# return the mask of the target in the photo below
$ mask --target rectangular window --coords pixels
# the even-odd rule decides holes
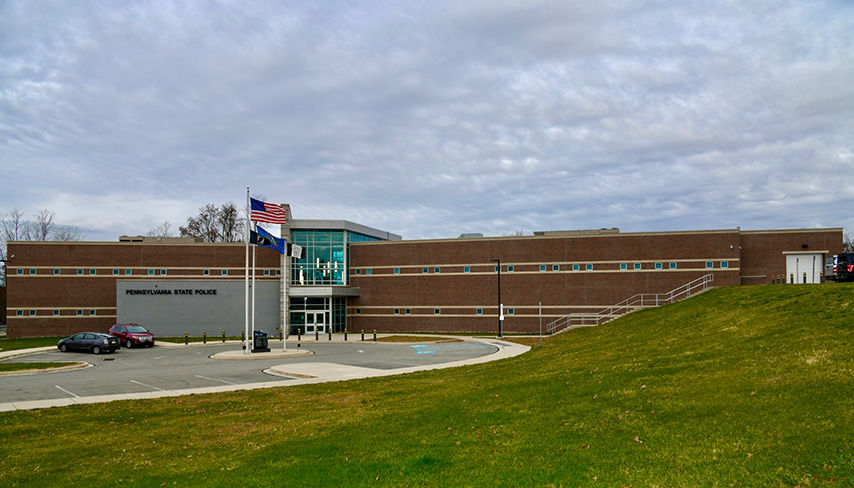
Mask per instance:
[[[96,315],[96,310],[94,309],[90,309],[89,311],[89,315],[92,316]]]
[[[636,270],[640,270],[642,267],[641,263],[634,263],[634,269]]]
[[[663,269],[663,263],[659,262],[656,262],[655,265],[655,269],[659,270],[662,269]]]
[[[372,274],[372,270],[371,268],[367,268],[365,271],[366,276],[367,275],[371,275]]]
[[[30,316],[36,316],[36,311],[34,310],[30,310],[29,313]]]
[[[221,275],[225,276],[228,275],[228,270],[226,269],[222,269],[221,271]]]
[[[60,269],[56,268],[53,269],[53,274],[55,275],[59,275],[60,273]]]
[[[705,267],[708,269],[710,269],[714,267],[714,263],[712,261],[708,261],[705,263]]]
[[[507,315],[515,315],[515,309],[513,308],[508,308],[507,311]]]
[[[399,315],[400,313],[400,309],[398,308],[394,308],[393,310],[393,314],[395,315]]]
[[[83,314],[83,310],[79,309],[75,311],[77,316],[82,316]]]
[[[270,271],[269,269],[265,269],[263,272],[264,276],[268,276],[270,275]]]
[[[546,271],[546,265],[539,265],[539,271],[543,272]]]
[[[32,268],[29,270],[29,274],[32,275],[36,275],[36,269]]]
[[[627,270],[628,268],[628,264],[626,263],[620,263],[620,270]]]
[[[96,270],[94,269],[89,269],[89,273],[90,275],[94,275],[96,274]]]
[[[675,262],[669,262],[669,269],[677,269],[677,263]]]
[[[478,315],[482,315],[483,313],[483,309],[481,308],[477,308],[476,310],[476,314]]]
[[[55,316],[59,316],[60,314],[60,310],[54,309],[53,311],[53,315]]]
[[[281,274],[281,270],[278,270],[277,268],[276,272],[276,276],[282,275]]]
[[[356,275],[361,275],[361,269],[356,269],[355,272]]]
[[[586,264],[586,270],[591,271],[589,270],[593,270],[593,265],[591,264]]]
[[[728,268],[728,262],[726,261],[721,261],[720,266],[723,270],[724,269]]]
[[[82,275],[84,274],[83,269],[77,269],[76,272],[77,275]]]
[[[411,315],[411,308],[406,308],[405,310],[405,314],[407,315]]]
[[[560,265],[555,264],[553,265],[552,266],[552,271],[559,271],[560,269]]]
[[[23,311],[21,310],[17,310],[16,312],[16,316],[23,316]]]
[[[466,266],[463,268],[463,272],[465,273],[469,273],[471,270],[470,266]]]
[[[580,269],[580,268],[579,264],[573,264],[572,266],[572,270],[575,271],[579,271]]]
[[[119,275],[119,270],[117,269],[113,269],[112,272],[113,275]]]
[[[494,268],[495,273],[496,272],[499,272],[500,271],[500,267],[496,265]]]

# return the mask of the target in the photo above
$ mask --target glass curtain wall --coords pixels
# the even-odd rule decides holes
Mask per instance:
[[[341,230],[292,230],[292,243],[302,246],[303,250],[303,257],[299,259],[292,259],[291,270],[291,284],[300,286],[323,285],[346,285],[345,254],[349,250],[345,243],[345,236],[347,243],[376,241],[380,239],[353,232]]]
[[[322,324],[326,327],[330,327],[333,333],[343,332],[346,326],[346,299],[342,297],[292,297],[290,301],[290,334],[295,335],[299,333],[305,334],[310,333],[306,326]],[[317,313],[322,313],[322,318],[315,315]],[[307,314],[310,316],[307,321]]]

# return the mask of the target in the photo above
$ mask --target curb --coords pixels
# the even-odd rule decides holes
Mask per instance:
[[[79,369],[84,369],[95,366],[92,363],[75,361],[65,366],[53,367],[40,369],[36,369],[12,371],[0,372],[0,377],[11,376],[19,376],[43,374],[49,374],[61,372],[71,371]]]

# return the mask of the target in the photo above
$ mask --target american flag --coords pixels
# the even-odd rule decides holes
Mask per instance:
[[[280,205],[264,202],[250,198],[250,218],[252,221],[276,224],[285,224],[287,221],[287,217],[285,209]]]

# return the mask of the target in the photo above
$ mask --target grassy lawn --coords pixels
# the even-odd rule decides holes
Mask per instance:
[[[0,413],[0,486],[333,486],[597,486],[672,487],[759,486],[764,487],[853,486],[854,475],[854,285],[830,285],[780,285],[716,289],[676,305],[635,313],[601,327],[576,330],[545,341],[520,357],[488,364],[384,378],[254,391]],[[87,466],[69,477],[70,466]]]
[[[30,338],[18,339],[0,338],[0,350],[5,351],[40,347],[51,346],[56,346],[58,341],[65,337],[46,337],[44,338]]]
[[[27,363],[5,362],[0,362],[0,372],[22,371],[27,370],[33,370],[57,368],[71,365],[76,363],[81,364],[78,362],[39,362]]]

